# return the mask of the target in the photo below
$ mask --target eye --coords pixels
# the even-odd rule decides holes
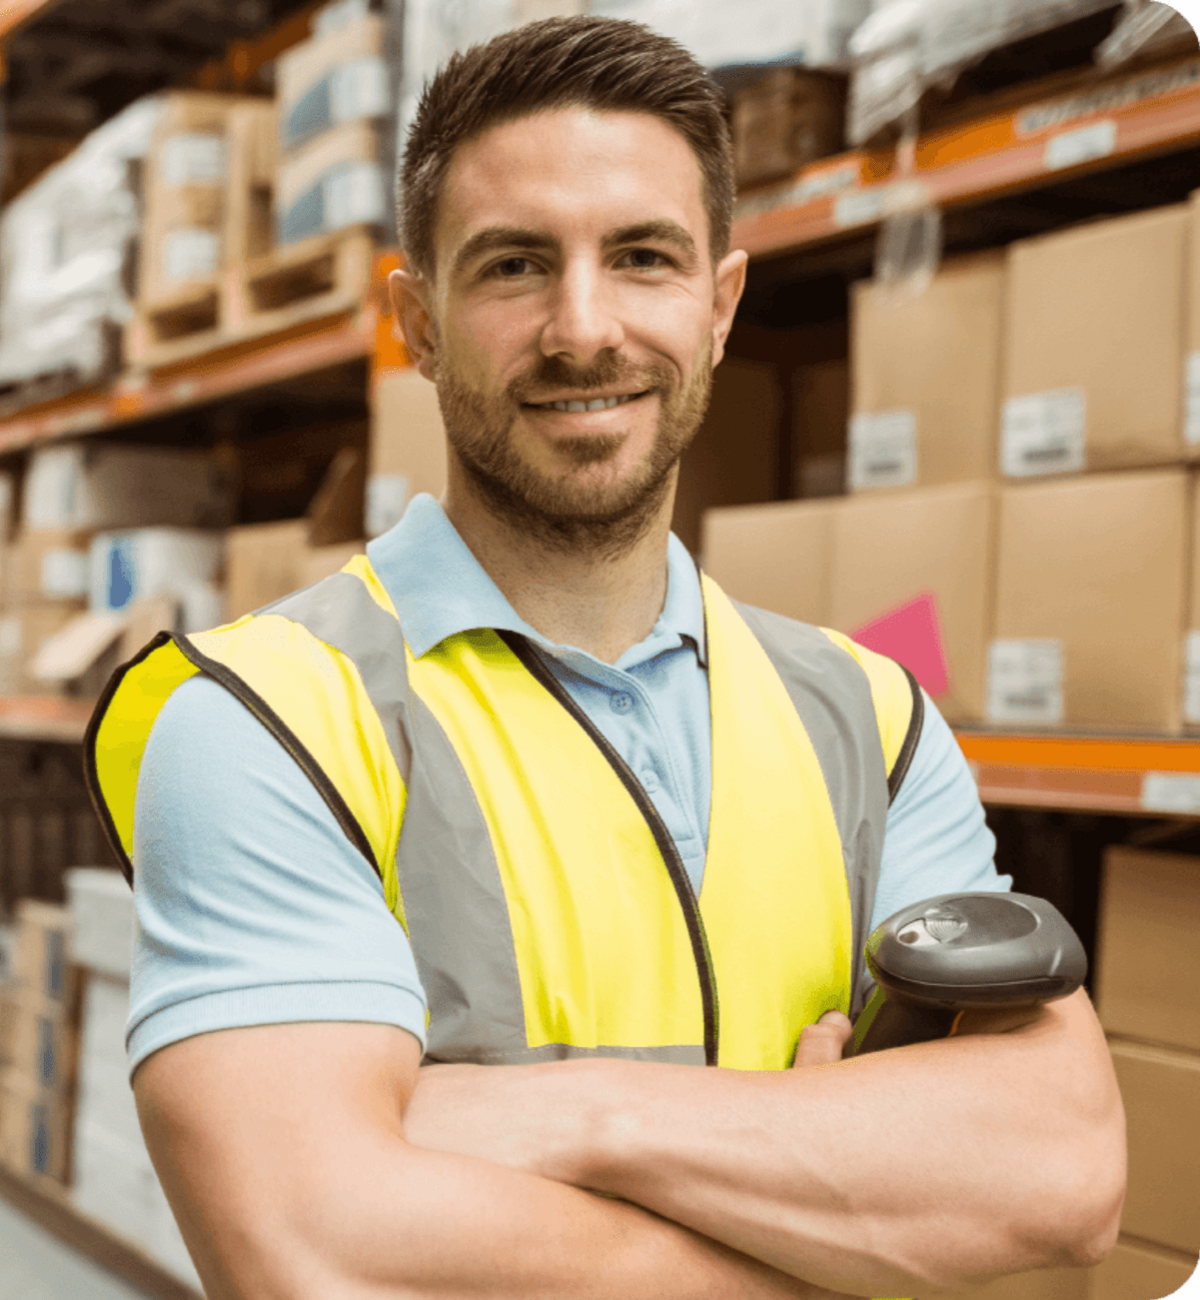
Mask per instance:
[[[499,278],[517,278],[523,275],[535,272],[537,268],[529,258],[522,256],[515,255],[505,258],[490,267],[488,273]]]
[[[670,264],[670,260],[662,253],[654,249],[642,247],[632,249],[624,254],[624,259],[633,269],[646,270],[654,269]]]

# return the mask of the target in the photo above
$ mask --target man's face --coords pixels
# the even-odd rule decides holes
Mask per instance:
[[[711,380],[741,289],[745,256],[734,252],[714,271],[708,248],[708,222],[698,161],[684,138],[660,119],[640,113],[599,113],[571,107],[496,126],[457,149],[445,178],[439,206],[433,282],[417,281],[433,349],[416,348],[423,373],[436,381],[449,440],[472,486],[492,510],[548,539],[618,541],[636,534],[667,497],[675,464],[703,418]]]

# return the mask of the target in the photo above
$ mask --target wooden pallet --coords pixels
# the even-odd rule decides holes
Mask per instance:
[[[356,309],[366,302],[371,288],[376,246],[375,234],[372,228],[357,227],[314,237],[274,249],[269,255],[252,260],[241,273],[232,273],[226,286],[227,330],[231,338],[244,339],[284,330],[311,320]]]
[[[221,284],[215,280],[190,284],[173,298],[139,306],[125,332],[125,360],[129,366],[150,369],[170,365],[216,349],[227,341],[223,318]]]

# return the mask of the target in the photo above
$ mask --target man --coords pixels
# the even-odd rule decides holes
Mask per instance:
[[[939,891],[1004,887],[968,772],[944,723],[899,667],[831,634],[731,604],[668,534],[679,457],[697,428],[743,285],[745,254],[727,249],[733,185],[719,95],[683,50],[633,24],[580,18],[532,25],[455,59],[425,93],[404,161],[400,210],[408,267],[392,284],[397,314],[420,372],[436,383],[451,449],[445,497],[416,499],[402,523],[337,576],[227,628],[184,639],[159,636],[112,687],[92,727],[92,785],[138,895],[130,1065],[147,1142],[210,1297],[799,1297],[924,1295],[1018,1269],[1095,1262],[1113,1245],[1123,1189],[1123,1118],[1102,1033],[1082,992],[1018,1026],[841,1062],[849,1021],[869,993],[860,947],[872,920]]]

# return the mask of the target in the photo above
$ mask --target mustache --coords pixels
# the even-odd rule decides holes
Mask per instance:
[[[590,366],[578,367],[557,356],[544,357],[507,385],[506,394],[516,403],[527,403],[532,397],[548,390],[568,389],[581,392],[601,389],[616,384],[628,384],[640,390],[669,387],[672,372],[664,365],[641,367],[615,353],[601,354]]]

